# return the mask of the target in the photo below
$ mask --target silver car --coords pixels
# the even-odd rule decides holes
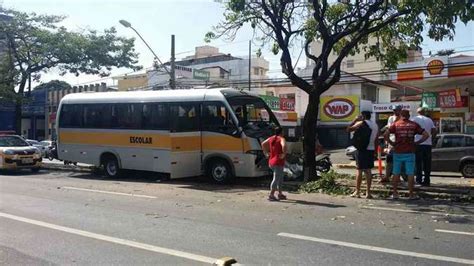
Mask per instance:
[[[432,171],[455,172],[460,172],[465,177],[474,177],[474,135],[458,134],[440,134],[433,140],[432,155]]]

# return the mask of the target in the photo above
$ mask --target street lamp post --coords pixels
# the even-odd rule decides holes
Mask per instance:
[[[174,76],[174,72],[172,69],[171,73],[164,65],[153,50],[150,46],[139,33],[134,27],[132,27],[131,23],[125,20],[119,20],[119,23],[125,27],[127,28],[131,28],[140,38],[145,44],[152,53],[157,61],[161,64],[167,73],[170,77],[170,85],[171,89],[175,89],[175,84],[174,80],[175,80]]]

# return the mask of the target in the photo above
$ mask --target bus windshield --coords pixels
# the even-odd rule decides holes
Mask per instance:
[[[279,125],[278,121],[270,109],[263,100],[257,97],[249,96],[235,96],[227,98],[227,99],[233,110],[238,120],[239,124],[243,129],[247,135],[261,135],[262,132],[265,136],[269,131],[270,133],[272,128]]]

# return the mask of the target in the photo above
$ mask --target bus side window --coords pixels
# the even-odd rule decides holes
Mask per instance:
[[[200,113],[198,107],[200,105],[193,103],[171,103],[170,106],[170,128],[171,132],[187,132],[198,131],[200,130],[199,125],[199,119]]]
[[[87,104],[83,106],[83,115],[84,127],[89,128],[110,128],[110,124],[111,104]]]
[[[169,109],[167,104],[161,103],[145,103],[143,107],[143,119],[142,123],[144,129],[157,130],[169,130]]]
[[[229,115],[226,108],[222,103],[218,102],[204,102],[202,110],[202,130],[204,131],[221,132],[219,133],[229,134],[233,132],[236,128]]]
[[[82,105],[74,104],[64,104],[61,108],[60,116],[59,121],[59,127],[62,128],[77,128],[82,127]]]
[[[113,128],[124,129],[141,129],[142,123],[142,116],[143,104],[139,103],[132,103],[130,104],[114,104],[111,113],[111,122]]]

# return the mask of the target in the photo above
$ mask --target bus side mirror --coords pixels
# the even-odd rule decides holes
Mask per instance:
[[[231,134],[233,137],[241,137],[242,131],[243,130],[239,127],[240,128],[234,128],[234,129]]]

